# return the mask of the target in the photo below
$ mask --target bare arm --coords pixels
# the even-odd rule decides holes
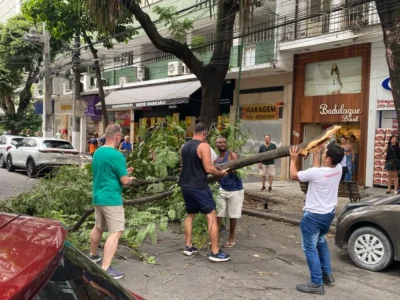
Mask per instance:
[[[313,162],[312,166],[315,167],[319,168],[321,166],[320,161],[320,153],[323,146],[321,146],[323,145],[319,146],[313,154]]]
[[[290,178],[293,180],[299,181],[298,175],[297,164],[298,155],[298,151],[297,147],[292,147],[294,148],[290,148]]]
[[[132,172],[135,169],[131,167],[130,167],[126,170],[128,171],[128,175],[121,177],[120,178],[120,182],[124,185],[129,185],[133,183],[131,182],[137,178],[130,176],[129,176]]]
[[[230,152],[229,155],[229,161],[233,161],[238,159],[239,158],[238,154],[234,152]],[[235,169],[233,172],[232,170],[232,173],[236,173]]]
[[[202,162],[204,168],[207,173],[210,174],[218,176],[225,176],[226,174],[226,170],[220,171],[212,164],[211,157],[211,152],[210,147],[209,145],[205,143],[201,143],[198,147],[197,149],[197,153]]]

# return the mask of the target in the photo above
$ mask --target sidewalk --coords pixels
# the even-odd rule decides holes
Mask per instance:
[[[255,211],[262,213],[265,213],[266,217],[271,216],[273,220],[284,221],[286,217],[288,223],[295,224],[294,220],[300,220],[302,215],[305,197],[300,188],[299,182],[291,180],[274,180],[272,187],[272,192],[264,191],[260,191],[261,187],[261,178],[254,176],[250,176],[250,178],[243,183],[245,192],[245,193],[251,197],[245,197],[244,209],[244,213],[248,213],[248,209],[250,211],[249,215],[257,215],[250,212]],[[385,195],[386,190],[384,189],[371,187],[362,191],[368,196],[375,196]],[[339,197],[335,220],[340,214],[343,208],[350,202],[348,198],[343,198]],[[252,195],[263,198],[268,202],[268,209],[264,209],[264,204],[260,201],[251,200]]]

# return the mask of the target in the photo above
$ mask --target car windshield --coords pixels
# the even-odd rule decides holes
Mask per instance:
[[[48,148],[65,149],[74,149],[72,145],[68,142],[67,141],[51,140],[47,140],[43,142],[43,144],[44,148]]]
[[[18,144],[23,138],[12,138],[11,143],[11,145],[15,145],[14,146]]]
[[[72,246],[66,243],[63,256],[57,268],[52,276],[41,291],[33,298],[34,300],[55,299],[61,300],[78,299],[108,299],[123,300],[127,299],[131,300],[136,298],[128,291],[117,282],[106,274],[100,267],[92,262],[84,255]]]

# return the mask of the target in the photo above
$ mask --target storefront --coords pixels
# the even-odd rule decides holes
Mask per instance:
[[[371,65],[375,67],[371,68],[369,100],[370,100],[369,119],[367,151],[366,176],[366,186],[373,186],[385,188],[388,186],[387,174],[384,169],[386,154],[382,151],[384,147],[391,135],[398,135],[398,129],[397,117],[394,106],[393,97],[390,86],[389,72],[385,56],[385,51],[383,42],[377,42],[372,44],[371,51]]]
[[[352,134],[356,137],[359,150],[359,162],[358,167],[352,179],[361,185],[365,184],[366,175],[367,139],[368,124],[370,73],[370,66],[371,48],[370,44],[360,44],[360,45],[317,52],[295,55],[295,82],[292,121],[292,144],[297,144],[313,138],[332,125],[341,125],[342,129],[338,133],[337,138],[344,136],[349,139]],[[306,170],[311,164],[311,158],[303,161],[302,168]]]
[[[238,117],[241,121],[241,126],[242,132],[249,134],[249,139],[244,147],[243,151],[249,153],[258,153],[260,147],[264,142],[264,136],[268,134],[271,136],[272,143],[275,143],[278,147],[289,144],[290,134],[291,109],[292,83],[292,73],[270,76],[258,76],[242,79],[239,101]],[[275,160],[276,176],[282,178],[288,178],[288,159],[284,158]],[[231,106],[230,115],[231,121],[235,118],[237,109],[235,104]],[[257,165],[252,165],[250,171],[253,174],[259,174],[259,170]]]
[[[152,85],[139,84],[133,87],[113,91],[106,99],[107,109],[110,123],[115,123],[121,126],[124,135],[129,135],[132,140],[136,140],[136,134],[138,129],[143,127],[148,128],[153,127],[157,124],[163,122],[168,116],[178,121],[185,121],[187,129],[187,136],[191,136],[195,124],[199,117],[202,100],[202,93],[199,81],[195,80],[193,81],[175,82],[166,84]],[[234,80],[227,80],[222,90],[220,104],[220,114],[229,114],[231,104],[233,100]]]

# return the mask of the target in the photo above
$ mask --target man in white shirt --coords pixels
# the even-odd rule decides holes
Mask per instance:
[[[329,144],[323,153],[322,158],[322,167],[320,163],[320,154],[322,146],[313,154],[313,167],[303,171],[297,171],[298,148],[294,147],[290,149],[290,175],[292,179],[304,182],[309,182],[303,216],[300,226],[302,237],[302,245],[311,275],[311,282],[306,284],[301,284],[297,285],[297,290],[305,293],[324,294],[324,283],[328,285],[333,284],[334,280],[331,267],[329,248],[324,235],[328,232],[335,215],[335,209],[337,205],[338,188],[342,174],[342,167],[340,163],[342,161],[344,154],[343,148],[334,144]]]

